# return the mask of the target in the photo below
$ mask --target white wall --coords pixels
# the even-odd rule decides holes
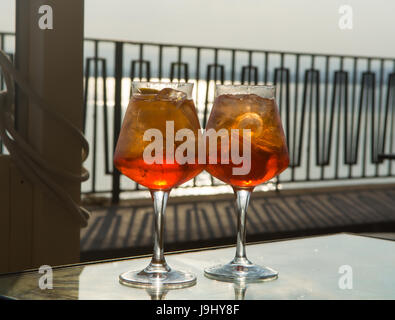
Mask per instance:
[[[220,0],[85,0],[85,36],[171,43],[193,44],[293,51],[352,54],[387,56],[395,57],[395,25],[393,17],[395,10],[395,1],[387,0]],[[0,0],[0,30],[13,30],[13,0]],[[350,31],[340,30],[338,26],[339,15],[338,10],[342,4],[352,5],[354,13],[354,28]]]

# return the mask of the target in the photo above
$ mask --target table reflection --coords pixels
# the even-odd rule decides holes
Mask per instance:
[[[157,287],[155,287],[147,288],[146,291],[152,300],[165,300],[166,295],[168,292],[168,290],[161,286]]]
[[[197,275],[197,284],[192,287],[166,291],[163,287],[147,289],[143,289],[124,286],[119,283],[119,274],[132,268],[136,269],[143,268],[150,258],[127,259],[58,268],[53,268],[53,289],[42,290],[39,286],[40,273],[36,271],[0,276],[0,296],[18,299],[77,299],[158,300],[166,299],[171,300],[203,300],[294,299],[395,299],[395,254],[395,242],[343,234],[338,235],[315,237],[285,241],[250,245],[249,252],[259,264],[271,264],[280,271],[279,280],[256,283],[215,281],[205,277],[203,271],[206,266],[226,262],[228,256],[233,253],[233,247],[184,253],[170,254],[168,258],[172,265],[184,270],[189,270]],[[339,267],[343,265],[348,265],[353,268],[354,286],[352,290],[342,290],[339,286]]]

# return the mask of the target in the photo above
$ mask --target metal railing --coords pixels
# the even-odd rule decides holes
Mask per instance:
[[[84,116],[84,131],[91,145],[90,167],[91,179],[83,185],[83,193],[111,192],[113,202],[118,202],[120,192],[142,190],[141,186],[122,178],[112,164],[112,155],[119,133],[123,116],[129,100],[131,80],[151,81],[160,80],[195,82],[194,96],[199,118],[204,128],[212,106],[215,83],[244,84],[275,84],[277,100],[287,139],[290,156],[290,167],[277,178],[276,185],[297,182],[324,181],[375,178],[394,178],[395,174],[392,162],[383,158],[381,154],[393,154],[395,147],[394,131],[395,119],[395,58],[316,54],[297,52],[285,52],[137,42],[93,39],[85,39]],[[210,186],[221,183],[202,174],[203,178],[195,178],[183,187]],[[13,35],[0,33],[2,49],[6,42],[4,38]]]

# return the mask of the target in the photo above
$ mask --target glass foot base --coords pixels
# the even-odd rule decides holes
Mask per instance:
[[[216,280],[230,282],[238,281],[253,282],[257,282],[274,280],[278,278],[278,272],[270,268],[256,265],[252,263],[244,264],[237,263],[233,262],[223,265],[219,265],[208,268],[204,271],[206,277]]]
[[[148,272],[145,270],[140,271],[132,271],[126,272],[120,275],[119,278],[120,283],[124,285],[141,288],[145,288],[162,287],[168,289],[172,289],[183,288],[192,286],[196,284],[196,276],[191,273],[181,271],[171,270],[164,272]]]

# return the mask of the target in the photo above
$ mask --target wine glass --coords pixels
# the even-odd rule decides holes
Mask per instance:
[[[165,261],[163,248],[164,218],[168,197],[171,189],[193,178],[204,169],[197,161],[197,152],[191,152],[183,159],[184,152],[177,155],[178,147],[185,141],[178,136],[178,132],[189,133],[188,143],[196,149],[200,127],[193,100],[191,99],[193,84],[187,83],[140,82],[132,82],[132,96],[123,121],[114,156],[114,165],[121,173],[150,190],[154,205],[155,220],[154,247],[151,263],[143,270],[126,272],[120,275],[119,279],[122,284],[138,287],[148,287],[181,288],[196,284],[196,276],[190,273],[171,269]]]
[[[216,85],[216,95],[212,110],[208,121],[205,134],[209,135],[210,131],[223,133],[217,135],[219,140],[225,137],[225,144],[222,140],[214,146],[210,143],[207,153],[207,160],[206,169],[211,175],[232,186],[235,194],[237,213],[237,244],[235,258],[228,264],[216,266],[205,269],[205,275],[209,278],[225,281],[243,280],[249,282],[277,279],[278,272],[270,268],[257,265],[247,259],[245,246],[246,232],[246,215],[251,193],[256,186],[275,177],[288,167],[289,159],[286,142],[275,98],[275,86],[223,85]],[[243,157],[240,156],[239,145],[243,153]]]

